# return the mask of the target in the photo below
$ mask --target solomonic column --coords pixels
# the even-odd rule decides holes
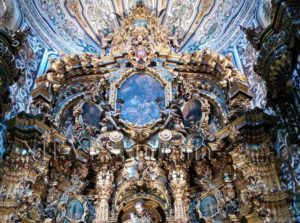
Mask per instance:
[[[97,193],[97,200],[98,200],[96,208],[96,215],[95,222],[100,223],[107,223],[109,218],[109,200],[111,195],[112,189],[113,179],[113,175],[111,171],[107,169],[102,169],[97,175],[97,181],[96,185]]]

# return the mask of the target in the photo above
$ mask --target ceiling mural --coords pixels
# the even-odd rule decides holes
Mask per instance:
[[[52,48],[58,52],[73,53],[85,52],[97,54],[101,53],[101,38],[108,38],[121,24],[125,15],[129,14],[136,4],[136,0],[69,0],[20,0],[21,6],[27,20],[45,42]],[[161,25],[168,28],[170,36],[177,35],[179,39],[180,46],[179,51],[192,51],[198,49],[208,48],[222,52],[231,44],[236,40],[237,36],[242,34],[239,27],[241,25],[247,25],[253,16],[257,1],[247,0],[166,0],[159,1],[152,0],[145,0],[144,2],[152,11],[152,13],[160,18]]]
[[[194,36],[191,38],[190,43],[186,44],[188,50],[194,50],[203,48],[207,47],[211,49],[219,50],[221,49],[216,49],[215,45],[221,44],[225,42],[224,40],[233,38],[233,34],[236,29],[239,29],[239,25],[242,25],[242,20],[237,21],[237,17],[245,16],[244,10],[248,10],[251,11],[253,1],[241,0],[226,0],[222,1],[215,1],[212,7],[210,12],[200,21],[198,28],[195,32]],[[243,8],[246,4],[247,8]],[[226,31],[230,30],[230,32]]]
[[[11,111],[6,114],[6,118],[8,119],[21,112],[22,111],[26,111],[30,102],[30,94],[42,60],[45,49],[43,44],[40,40],[38,36],[33,30],[29,30],[26,41],[22,46],[15,60],[16,67],[24,71],[24,73],[21,77],[17,82],[10,86],[11,107]],[[25,28],[27,24],[24,24]]]
[[[209,2],[210,3],[206,5],[210,5],[213,1],[190,0],[186,1],[178,0],[172,0],[167,7],[166,12],[166,13],[162,22],[164,26],[168,28],[171,33],[177,32],[182,36],[186,33],[187,33],[189,29],[193,24],[193,22],[197,16],[198,14],[200,14],[200,16],[205,9],[201,7],[205,1],[205,3]],[[200,13],[199,13],[199,9],[200,9]]]

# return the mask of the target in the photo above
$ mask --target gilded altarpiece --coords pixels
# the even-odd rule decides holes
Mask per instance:
[[[33,101],[30,114],[22,113],[8,122],[7,136],[10,152],[2,169],[0,212],[1,222],[95,222],[99,223],[122,222],[289,222],[291,218],[287,202],[288,197],[278,178],[278,164],[272,143],[276,118],[258,109],[251,110],[247,78],[232,65],[231,58],[206,50],[182,54],[177,52],[178,38],[170,35],[165,28],[158,25],[158,20],[143,4],[139,4],[126,18],[121,18],[121,26],[114,34],[101,38],[101,44],[105,55],[69,55],[52,61],[51,67],[46,74],[36,80],[36,87],[32,93]]]

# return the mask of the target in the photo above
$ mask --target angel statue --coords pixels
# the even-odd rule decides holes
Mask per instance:
[[[139,201],[135,205],[135,213],[130,213],[130,219],[127,220],[123,223],[152,223],[153,221],[151,219],[150,215],[144,210],[143,203]]]
[[[185,130],[182,122],[183,118],[182,112],[181,111],[178,105],[177,101],[173,100],[166,109],[161,109],[161,114],[164,119],[164,123],[161,129],[167,128],[172,129],[174,129],[183,133],[185,133]]]
[[[104,132],[114,130],[112,129],[120,130],[120,126],[119,128],[117,124],[117,119],[120,115],[120,112],[114,110],[111,106],[112,105],[107,104],[105,105],[103,105],[102,108],[103,110],[100,115],[100,120],[101,132]]]
[[[99,30],[98,31],[98,36],[97,36],[100,42],[102,50],[103,48],[106,54],[109,49],[110,47],[110,45],[113,39],[111,35],[109,35],[105,36],[105,34]]]
[[[169,38],[169,40],[173,48],[174,47],[176,49],[180,48],[180,40],[181,42],[180,34],[177,30],[172,37],[171,35]]]

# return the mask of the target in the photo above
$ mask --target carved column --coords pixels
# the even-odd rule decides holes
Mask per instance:
[[[43,217],[40,212],[42,201],[46,195],[45,191],[49,183],[49,177],[48,173],[50,161],[53,160],[55,148],[53,146],[54,141],[56,146],[65,141],[65,139],[59,133],[52,130],[46,125],[42,123],[39,119],[25,113],[21,113],[7,122],[7,132],[8,148],[9,154],[5,161],[4,167],[0,169],[2,176],[0,188],[0,217],[0,222],[15,222],[19,221],[26,222],[41,222]],[[26,126],[26,130],[31,130],[25,132],[23,127]]]
[[[97,201],[98,199],[96,210],[96,217],[95,222],[103,223],[107,223],[109,218],[109,201],[112,190],[113,179],[113,175],[111,171],[106,169],[101,170],[97,175],[96,190],[97,188]]]
[[[253,222],[273,220],[277,222],[283,222],[291,218],[288,206],[288,199],[286,191],[281,187],[278,174],[278,162],[275,158],[274,149],[271,139],[274,134],[274,127],[276,123],[276,119],[274,117],[267,115],[258,109],[256,109],[246,113],[244,117],[235,121],[236,125],[241,127],[237,130],[233,125],[228,129],[230,141],[234,148],[231,152],[233,163],[238,177],[235,177],[237,181],[236,183],[237,187],[240,192],[240,203],[241,215],[246,217],[249,222]]]
[[[291,208],[294,212],[295,222],[300,222],[300,213],[299,209],[300,201],[299,190],[300,184],[296,182],[290,183],[299,170],[299,165],[293,166],[294,153],[297,160],[299,155],[298,151],[300,140],[300,133],[299,129],[300,121],[300,108],[299,104],[300,98],[300,84],[299,61],[300,49],[299,45],[300,39],[300,28],[299,24],[300,10],[300,2],[297,0],[282,0],[278,1],[273,1],[273,19],[271,24],[264,30],[247,29],[247,38],[252,44],[256,41],[255,48],[258,52],[256,63],[254,67],[255,71],[266,81],[268,105],[281,117],[277,123],[278,133],[280,136],[284,130],[285,137],[276,139],[281,143],[285,145],[278,148],[282,163],[282,174],[281,178],[285,180],[290,193],[292,194],[291,204]]]
[[[170,184],[172,193],[174,200],[174,218],[175,222],[188,222],[188,218],[187,211],[188,213],[188,208],[186,204],[187,198],[187,193],[186,189],[188,188],[188,183],[186,179],[186,173],[184,170],[180,169],[179,170],[175,170],[170,173],[169,172]]]
[[[50,157],[46,155],[42,155],[40,150],[32,150],[30,152],[20,145],[13,145],[15,147],[6,160],[6,166],[1,171],[3,174],[0,186],[1,201],[0,204],[0,222],[14,222],[18,219],[24,221],[34,221],[36,222],[41,220],[41,216],[39,214],[39,206],[45,190],[45,180],[44,176],[47,172]],[[27,154],[24,154],[26,150]]]
[[[94,163],[93,163],[95,171],[97,172],[96,185],[96,196],[97,200],[96,207],[96,213],[95,222],[103,223],[107,223],[109,219],[109,200],[111,196],[114,177],[113,173],[114,167],[111,154],[109,153],[107,149],[102,149],[100,150],[99,159]]]
[[[189,185],[188,180],[188,173],[189,167],[191,162],[185,156],[179,145],[177,145],[172,148],[170,155],[169,153],[164,162],[165,169],[168,171],[168,176],[170,184],[171,192],[173,196],[174,202],[174,218],[175,222],[179,222],[184,223],[189,221],[188,210],[188,205],[189,201],[188,196]]]

